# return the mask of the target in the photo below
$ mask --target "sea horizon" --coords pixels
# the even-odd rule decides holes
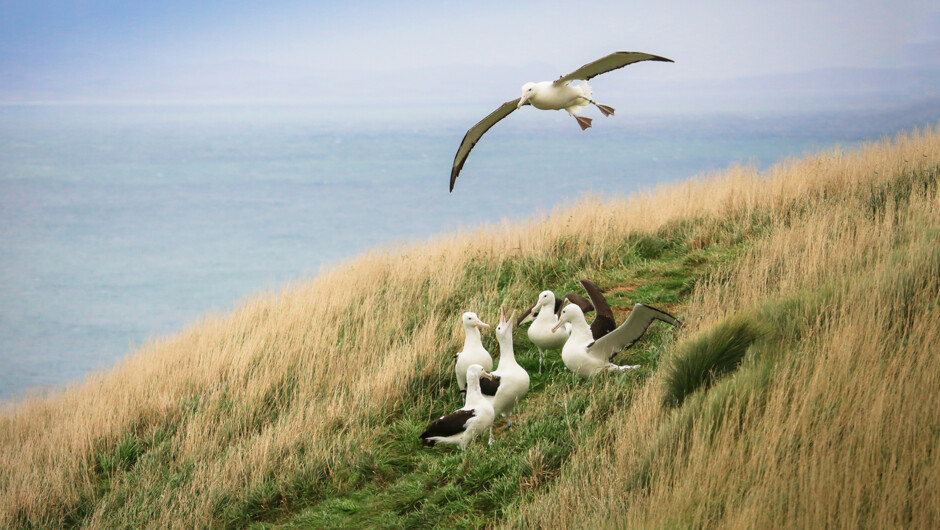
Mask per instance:
[[[801,113],[782,110],[687,113],[633,112],[626,106],[613,118],[595,117],[594,127],[584,133],[563,113],[520,112],[491,130],[473,151],[452,193],[446,190],[454,153],[466,129],[490,110],[482,102],[456,108],[434,105],[396,108],[379,105],[373,117],[329,105],[0,105],[0,306],[0,400],[7,401],[82,380],[89,373],[110,367],[152,338],[174,334],[206,315],[229,312],[247,297],[308,278],[373,248],[388,249],[498,222],[531,219],[589,194],[607,197],[632,194],[661,184],[700,177],[738,163],[765,169],[776,163],[840,145],[847,148],[940,120],[940,104],[930,100],[875,109]]]

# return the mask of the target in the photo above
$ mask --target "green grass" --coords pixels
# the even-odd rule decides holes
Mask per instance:
[[[668,406],[680,406],[688,396],[701,389],[707,389],[725,375],[736,370],[743,360],[750,347],[767,333],[758,322],[749,316],[735,315],[706,330],[698,336],[683,343],[681,349],[672,356],[665,369],[666,390],[664,400]]]
[[[252,522],[255,528],[476,528],[491,525],[531,499],[536,493],[550,486],[570,455],[600,430],[613,412],[628,405],[634,394],[656,369],[665,351],[673,345],[676,329],[656,323],[637,346],[618,355],[617,362],[644,365],[641,369],[619,374],[606,374],[588,382],[566,370],[557,351],[546,355],[544,373],[538,373],[538,350],[529,342],[524,328],[514,330],[514,345],[518,361],[531,375],[530,391],[514,412],[512,430],[498,419],[494,431],[497,443],[488,448],[486,433],[463,453],[451,447],[422,448],[417,437],[430,420],[462,406],[463,397],[452,383],[449,360],[442,357],[438,375],[412,378],[409,388],[413,399],[399,404],[395,411],[374,427],[386,442],[333,469],[331,484],[324,486],[297,484],[293,492],[250,492],[253,502],[240,501],[238,510],[229,510],[225,518],[232,527]],[[694,286],[719,263],[738,255],[746,246],[745,239],[727,238],[709,247],[692,251],[688,246],[690,234],[701,228],[679,224],[652,236],[624,236],[621,244],[605,250],[601,266],[565,250],[574,241],[560,241],[556,256],[540,260],[505,260],[497,264],[481,260],[465,271],[467,286],[494,282],[518,308],[529,306],[539,291],[550,287],[557,293],[582,291],[579,280],[586,277],[612,292],[607,296],[615,311],[622,311],[639,301],[655,305],[678,305],[688,300]],[[499,351],[492,336],[483,338],[491,352]]]
[[[739,312],[688,335],[657,322],[635,347],[619,354],[614,362],[641,365],[640,370],[605,374],[585,382],[565,369],[558,352],[547,353],[541,374],[537,349],[528,341],[524,328],[515,330],[515,354],[531,376],[530,392],[514,411],[513,430],[497,419],[495,446],[487,447],[485,434],[464,452],[445,446],[422,448],[417,437],[430,420],[462,406],[463,400],[454,383],[450,357],[463,338],[454,336],[430,369],[422,366],[399,376],[407,395],[348,426],[341,418],[329,427],[346,432],[339,447],[328,451],[299,442],[288,450],[298,464],[271,468],[291,470],[288,478],[273,472],[243,488],[210,491],[212,525],[236,528],[479,528],[522,519],[525,508],[538,498],[550,498],[571,468],[565,465],[584,448],[597,447],[622,425],[623,412],[656,374],[664,381],[661,418],[650,428],[651,440],[630,450],[638,465],[626,473],[627,494],[642,496],[656,473],[680,465],[682,450],[696,439],[712,437],[727,427],[744,429],[745,414],[761,411],[780,360],[814,354],[804,343],[829,325],[829,308],[839,305],[847,284],[862,280],[842,270],[837,278],[817,282],[777,298],[742,301]],[[603,287],[619,321],[637,301],[664,309],[681,317],[698,284],[725,281],[736,260],[772,231],[799,221],[802,205],[797,201],[777,220],[759,208],[717,219],[705,217],[671,222],[654,233],[611,236],[614,242],[598,250],[575,235],[558,240],[550,251],[537,257],[483,256],[463,268],[461,286],[445,300],[432,301],[427,292],[416,296],[415,303],[434,315],[456,315],[471,306],[482,315],[494,315],[500,304],[520,310],[530,306],[539,290],[582,293],[580,279],[589,279]],[[171,498],[188,486],[204,462],[180,457],[181,436],[175,429],[195,417],[220,418],[217,438],[224,447],[264,433],[298,404],[298,376],[293,366],[267,381],[258,399],[247,403],[237,395],[238,381],[225,382],[212,397],[207,394],[180,395],[178,411],[155,423],[140,422],[108,438],[96,439],[86,463],[89,490],[39,521],[17,515],[20,526],[67,527],[88,525],[99,515],[104,526],[140,526],[153,519],[151,498]],[[938,170],[902,173],[891,181],[857,189],[830,200],[853,201],[866,218],[898,221],[914,195],[936,194]],[[940,273],[940,231],[926,228],[919,248],[932,253],[929,267],[895,274],[874,297],[913,301],[894,305],[884,320],[906,327],[912,316],[938,308],[940,297],[926,307],[918,296]],[[909,247],[897,241],[884,250],[887,262],[902,264],[910,258]],[[337,341],[354,343],[362,321],[342,322]],[[418,314],[404,314],[401,334],[413,333],[422,322]],[[720,492],[706,499],[719,514],[726,503]],[[675,526],[697,524],[688,514],[676,513]],[[863,273],[871,264],[860,259],[845,270]],[[249,373],[277,352],[258,353]],[[494,355],[498,351],[493,334],[484,334],[485,344]],[[374,433],[379,443],[364,443],[364,432]],[[108,519],[108,513],[122,513],[123,519]],[[303,459],[308,452],[329,457]]]

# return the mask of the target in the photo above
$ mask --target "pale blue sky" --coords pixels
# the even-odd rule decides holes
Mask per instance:
[[[646,51],[676,59],[676,65],[631,67],[630,78],[689,84],[710,80],[804,72],[821,69],[940,66],[940,12],[933,1],[910,0],[895,2],[864,0],[754,2],[750,0],[703,2],[695,0],[652,3],[626,2],[358,2],[166,1],[156,2],[0,0],[0,102],[63,101],[276,101],[411,100],[435,96],[440,100],[514,96],[522,82],[554,77],[614,50]]]

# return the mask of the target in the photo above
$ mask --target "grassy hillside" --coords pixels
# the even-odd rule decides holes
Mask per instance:
[[[940,203],[940,127],[845,152],[836,150],[779,165],[762,174],[745,167],[595,206],[591,199],[540,220],[439,238],[423,246],[366,255],[311,280],[249,301],[229,315],[208,318],[177,335],[148,344],[117,367],[52,396],[18,403],[0,417],[0,527],[302,527],[574,527],[803,526],[934,527],[940,523]],[[478,441],[464,453],[447,448],[421,449],[416,438],[429,420],[462,405],[451,371],[451,356],[463,343],[459,315],[469,309],[493,323],[500,305],[522,309],[542,290],[574,291],[585,277],[606,288],[619,321],[636,300],[665,308],[688,323],[680,332],[661,324],[617,360],[644,368],[583,381],[565,371],[557,353],[549,354],[545,372],[537,375],[538,354],[521,329],[514,334],[517,358],[533,374],[531,392],[519,407],[511,431],[499,422],[493,448]],[[483,341],[496,351],[491,333]]]

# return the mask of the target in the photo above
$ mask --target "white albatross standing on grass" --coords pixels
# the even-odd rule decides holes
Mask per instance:
[[[569,336],[571,328],[570,324],[556,330],[555,325],[558,321],[558,315],[564,298],[568,298],[579,305],[585,313],[594,308],[582,297],[571,293],[560,299],[556,298],[552,291],[547,290],[540,293],[538,300],[534,306],[527,311],[516,324],[520,324],[533,320],[527,332],[530,341],[535,344],[539,352],[539,374],[543,370],[544,350],[562,349]]]
[[[586,82],[596,76],[640,61],[651,61],[674,62],[670,59],[641,52],[616,52],[581,67],[569,74],[561,77],[554,81],[530,82],[523,85],[521,97],[505,103],[468,130],[455,156],[450,181],[450,191],[452,191],[456,180],[470,152],[486,131],[515,110],[525,105],[530,105],[541,110],[564,110],[576,120],[583,131],[591,126],[592,119],[578,115],[582,108],[591,105],[596,105],[604,116],[614,115],[614,108],[596,103],[593,99],[592,89]],[[572,87],[569,83],[575,80],[584,80],[581,84]]]
[[[463,451],[472,440],[489,427],[491,427],[495,416],[493,407],[489,400],[484,397],[480,389],[480,383],[481,377],[485,379],[491,378],[479,364],[473,364],[466,370],[467,384],[465,406],[430,423],[426,429],[419,435],[422,445],[432,447],[438,443],[457,445]]]
[[[461,320],[465,333],[465,340],[462,350],[454,356],[454,365],[458,386],[461,391],[465,390],[467,386],[467,369],[474,364],[479,364],[484,370],[491,371],[493,364],[492,357],[482,344],[480,328],[490,329],[489,325],[481,321],[475,313],[467,312],[462,315]]]
[[[530,381],[529,375],[517,362],[514,355],[512,334],[514,313],[507,320],[504,308],[500,309],[501,318],[495,332],[499,345],[500,355],[498,368],[490,374],[492,379],[481,379],[480,384],[484,397],[492,403],[495,415],[506,417],[508,428],[512,427],[510,419],[513,408],[528,390]],[[494,442],[491,425],[489,442],[491,446]]]
[[[582,279],[582,284],[587,288],[598,314],[594,323],[603,318],[604,324],[598,331],[591,331],[595,326],[589,326],[580,307],[574,303],[563,307],[556,328],[566,323],[571,323],[571,333],[562,350],[562,359],[568,369],[583,378],[590,378],[605,370],[613,371],[634,369],[640,365],[617,365],[610,362],[614,355],[636,343],[656,319],[681,328],[681,322],[670,314],[637,302],[628,318],[619,326],[611,330],[606,326],[614,325],[613,314],[596,285]]]

